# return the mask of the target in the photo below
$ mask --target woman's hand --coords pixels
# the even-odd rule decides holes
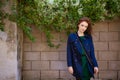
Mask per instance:
[[[73,68],[72,67],[68,67],[68,69],[69,73],[73,74]]]
[[[98,71],[98,67],[94,67],[94,73],[97,74],[99,70]]]

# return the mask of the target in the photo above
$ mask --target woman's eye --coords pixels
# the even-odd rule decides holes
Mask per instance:
[[[85,25],[80,25],[83,27]]]

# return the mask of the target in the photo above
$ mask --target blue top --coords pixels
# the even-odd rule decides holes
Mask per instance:
[[[67,63],[68,67],[72,66],[74,70],[73,76],[74,75],[76,77],[82,77],[83,76],[82,73],[82,64],[81,66],[82,62],[81,58],[82,52],[82,46],[80,44],[79,39],[77,33],[72,33],[68,36],[67,45]],[[94,51],[94,47],[92,37],[93,36],[85,34],[84,38],[83,39],[83,44],[86,50],[88,55],[91,59],[94,65],[94,67],[98,67],[98,66],[95,56]],[[94,76],[94,71],[88,61],[87,62],[88,68],[90,72],[90,73],[92,76],[93,78]]]

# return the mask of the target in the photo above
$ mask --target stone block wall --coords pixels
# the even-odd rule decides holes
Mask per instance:
[[[62,45],[58,48],[52,48],[48,46],[47,47],[46,39],[44,33],[40,32],[34,27],[33,27],[32,31],[34,35],[36,38],[36,42],[31,42],[25,35],[24,38],[24,42],[23,47],[24,51],[23,56],[23,80],[63,80],[75,80],[75,79],[72,75],[68,73],[67,69],[66,56],[66,44],[67,36],[64,32],[62,33],[52,32],[54,39],[52,39],[52,42],[56,44],[62,43],[60,44]],[[108,21],[96,23],[93,27],[93,38],[95,50],[95,54],[97,58],[99,65],[99,73],[100,74],[96,75],[95,74],[96,80],[119,80],[120,78],[120,20],[115,20],[113,21]],[[61,41],[63,42],[60,42]]]
[[[103,79],[119,80],[120,78],[119,72],[120,68],[120,60],[119,56],[120,54],[119,55],[120,51],[120,37],[119,39],[120,33],[120,25],[119,21],[110,21],[112,22],[107,22],[97,23],[94,28],[95,35],[93,35],[95,45],[95,49],[97,58],[99,65],[100,72],[99,73],[98,78]]]

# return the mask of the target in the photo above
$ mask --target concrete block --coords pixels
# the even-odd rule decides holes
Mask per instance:
[[[98,22],[100,23],[95,23],[95,25],[93,27],[93,31],[99,31],[97,32],[102,31],[106,31],[107,33],[108,29],[108,23],[104,22]]]
[[[95,50],[108,50],[108,43],[106,42],[95,42],[94,45]]]
[[[117,41],[119,39],[118,34],[118,32],[100,32],[100,41]]]
[[[65,42],[67,42],[68,36],[65,32],[61,32],[60,35],[60,41]]]
[[[51,41],[55,42],[53,41],[58,42],[60,41],[60,33],[56,32],[52,31],[54,32],[51,32]],[[42,33],[42,41],[44,42],[48,41],[47,40],[45,33]]]
[[[51,51],[66,51],[66,46],[67,46],[66,42],[61,43],[63,42],[53,42],[54,45],[60,45],[58,48],[54,47],[55,48],[51,47],[50,50]]]
[[[48,70],[50,65],[49,62],[50,61],[32,61],[32,70]]]
[[[31,62],[32,61],[24,61],[23,64],[23,70],[31,70],[31,65],[32,67]]]
[[[118,60],[118,55],[116,51],[100,51],[99,54],[99,60]]]
[[[118,51],[120,51],[120,42],[109,42],[109,50]]]
[[[50,48],[47,43],[32,43],[32,51],[50,51]]]
[[[23,46],[23,50],[26,51],[31,51],[32,50],[31,45],[31,43],[24,43]]]
[[[60,78],[69,79],[67,80],[71,79],[75,79],[75,77],[67,71],[60,71]]]
[[[23,39],[24,43],[32,43],[32,42],[25,34]]]
[[[23,80],[40,80],[40,71],[23,71]]]
[[[100,71],[99,73],[99,77],[103,80],[117,80],[117,71]]]
[[[42,38],[40,37],[42,37],[40,32],[38,33],[34,33],[33,35],[35,39],[35,42],[41,43],[42,42]]]
[[[109,70],[120,70],[120,61],[109,61]]]
[[[53,70],[66,70],[67,68],[67,63],[64,61],[51,61],[51,67],[49,67]]]
[[[24,60],[40,60],[40,52],[24,52]]]
[[[109,31],[120,31],[120,22],[118,21],[113,21],[115,22],[110,22],[109,25]]]
[[[57,52],[41,52],[41,60],[58,60],[59,58],[59,53]]]
[[[62,43],[61,43],[60,47],[57,49],[60,51],[66,51],[66,48],[67,44],[68,43],[64,42]]]
[[[59,54],[60,60],[67,60],[66,57],[67,53],[63,51],[64,52],[60,52]]]
[[[100,40],[99,33],[100,32],[95,31],[97,32],[93,32],[92,37],[94,42],[95,41],[99,41]]]
[[[41,78],[42,80],[46,78],[48,79],[52,78],[53,79],[59,78],[59,71],[41,71]]]
[[[39,34],[40,32],[39,27],[38,29],[35,25],[31,25],[31,31],[33,34],[37,34],[35,33]]]
[[[100,70],[108,70],[108,62],[106,61],[98,61],[99,69]]]

